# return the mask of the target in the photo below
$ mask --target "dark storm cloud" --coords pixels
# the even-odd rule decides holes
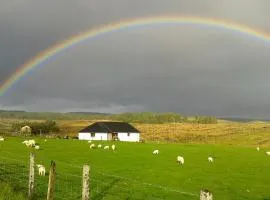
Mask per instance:
[[[210,29],[203,27],[190,26],[172,27],[157,26],[125,30],[87,41],[64,52],[34,70],[20,81],[0,99],[0,105],[4,108],[51,111],[88,110],[104,112],[147,111],[170,111],[188,114],[203,113],[224,116],[265,116],[269,115],[268,103],[270,99],[269,89],[270,81],[268,77],[270,60],[269,56],[270,44],[264,43],[252,37],[218,29]],[[269,18],[270,1],[262,0],[218,1],[214,0],[200,1],[194,0],[190,1],[158,0],[131,1],[117,0],[112,3],[106,0],[92,1],[81,0],[75,1],[24,1],[6,0],[0,3],[0,23],[1,27],[0,40],[0,81],[4,79],[26,60],[55,43],[81,31],[103,24],[127,18],[170,14],[204,16],[223,19],[245,24],[266,31],[270,31]]]

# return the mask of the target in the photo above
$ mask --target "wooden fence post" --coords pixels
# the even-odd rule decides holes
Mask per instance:
[[[206,189],[202,189],[200,192],[200,200],[213,200],[213,195],[210,191]]]
[[[51,165],[50,169],[49,178],[48,188],[47,195],[47,200],[53,200],[54,196],[55,183],[56,179],[56,165],[54,161],[51,161]]]
[[[34,190],[34,172],[35,166],[34,168],[35,163],[34,160],[35,156],[33,152],[31,152],[30,155],[29,173],[29,178],[28,193],[28,197],[30,200],[33,196]]]
[[[88,200],[90,199],[89,192],[89,173],[90,169],[89,165],[84,165],[83,168],[82,184],[82,200]]]

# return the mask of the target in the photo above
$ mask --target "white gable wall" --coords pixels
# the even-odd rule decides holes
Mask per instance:
[[[138,133],[129,133],[129,135],[128,137],[128,133],[118,133],[118,137],[120,141],[136,142],[139,142],[140,138],[140,134]]]
[[[109,139],[107,137],[107,133],[95,133],[95,136],[93,137],[91,137],[91,133],[79,133],[78,136],[79,139],[82,140],[105,140]]]

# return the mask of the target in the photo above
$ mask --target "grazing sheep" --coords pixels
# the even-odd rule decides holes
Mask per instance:
[[[260,151],[260,148],[258,147],[255,149],[258,151]]]
[[[4,141],[5,139],[1,137],[0,140],[0,141]]]
[[[31,147],[32,146],[29,142],[29,141],[26,140],[26,141],[21,142],[27,146],[27,147]]]
[[[109,146],[105,146],[104,149],[109,149]]]
[[[98,148],[102,148],[102,145],[100,144],[99,143]]]
[[[35,145],[35,140],[28,140],[29,143],[31,147],[34,147]]]
[[[209,156],[208,159],[208,161],[212,163],[214,161],[213,157]]]
[[[41,176],[45,176],[45,167],[42,165],[38,164],[36,165],[38,168],[38,174]]]
[[[267,153],[265,154],[270,156],[270,151],[266,152]]]
[[[45,139],[44,142],[47,142],[47,139]]]
[[[26,140],[22,142],[24,144],[28,147],[34,147],[35,145],[35,140]]]
[[[95,144],[91,144],[90,147],[90,148],[94,148],[95,146]]]
[[[111,147],[114,152],[116,147],[116,146],[113,144]]]
[[[41,149],[40,148],[40,146],[36,145],[35,148],[37,150]]]
[[[154,150],[153,153],[155,155],[159,154],[159,150]]]
[[[89,140],[88,143],[91,143],[93,141]]]
[[[182,165],[184,164],[184,157],[180,156],[177,156],[177,162]]]
[[[28,142],[24,144],[28,147],[32,147],[32,144],[31,144]]]

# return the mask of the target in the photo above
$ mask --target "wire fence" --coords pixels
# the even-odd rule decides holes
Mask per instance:
[[[157,185],[116,175],[102,171],[101,171],[94,168],[90,170],[90,185],[89,187],[91,200],[113,200],[126,199],[139,200],[143,199],[148,200],[175,199],[199,199],[199,194],[182,191],[178,189],[166,187],[166,185]],[[82,171],[83,165],[76,165],[63,161],[54,161],[60,165],[62,170],[56,170],[56,179],[54,195],[54,200],[76,200],[82,199]],[[27,196],[29,175],[29,158],[25,157],[18,157],[11,153],[1,151],[0,160],[0,181],[10,184],[18,190],[24,192]],[[34,196],[36,200],[42,199],[46,199],[48,187],[48,169],[46,169],[46,176],[39,176],[37,168],[35,168]],[[39,163],[41,161],[36,158]]]

